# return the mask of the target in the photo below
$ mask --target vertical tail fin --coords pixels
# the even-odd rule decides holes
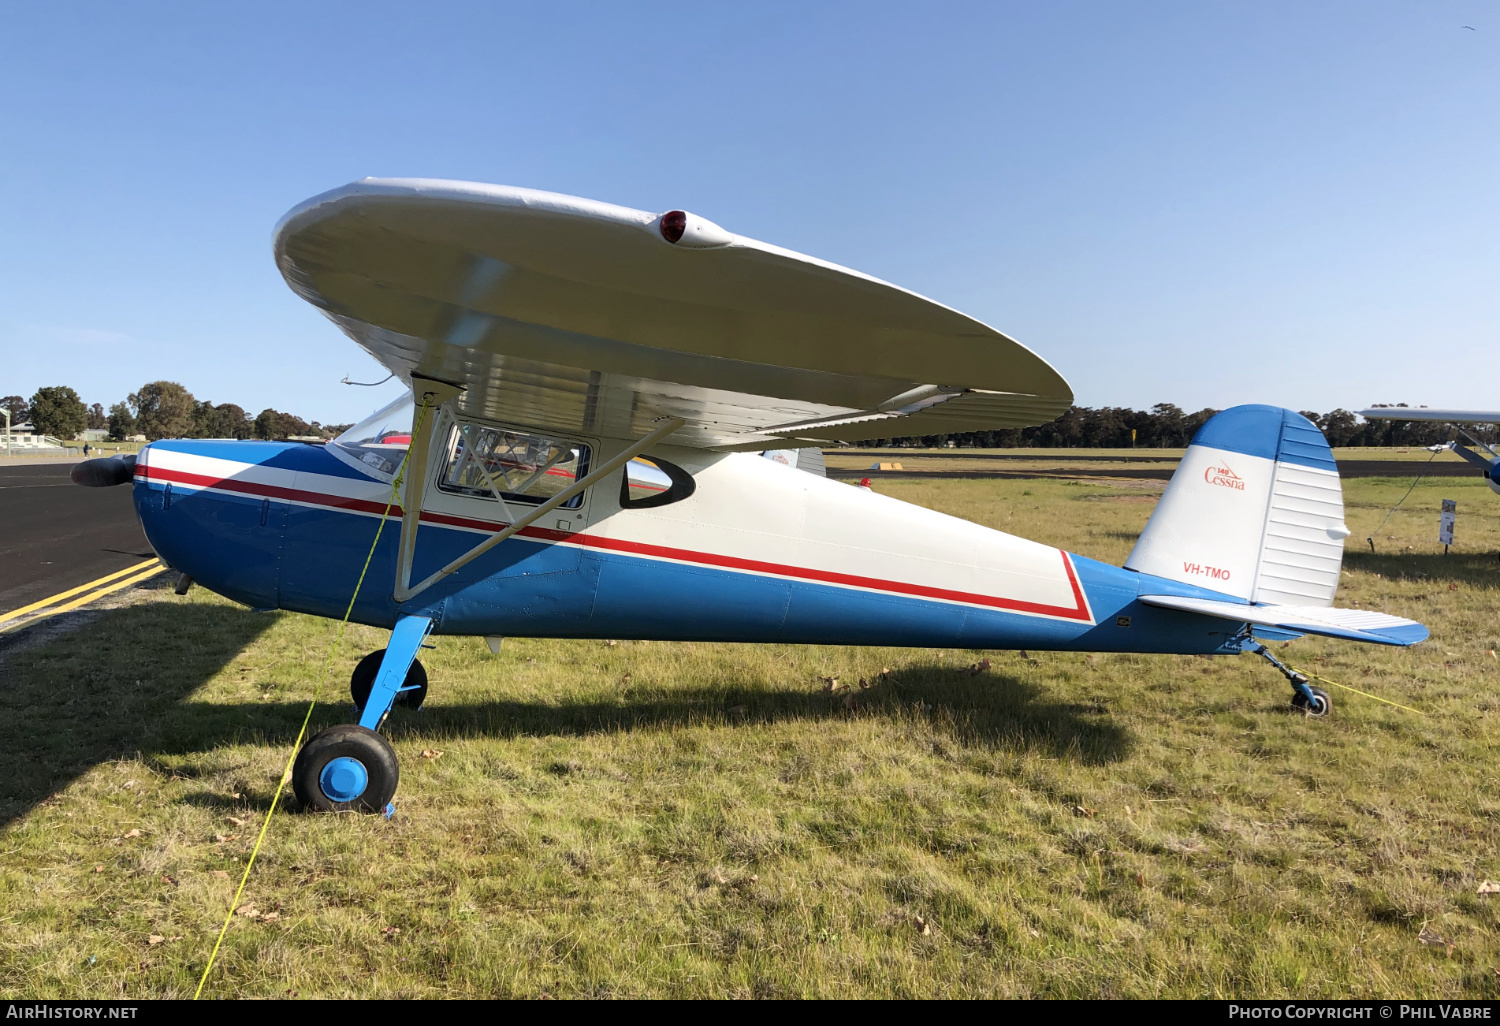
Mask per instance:
[[[1337,590],[1345,536],[1341,486],[1331,450],[1318,427],[1292,410],[1247,404],[1217,414],[1198,431],[1125,565],[1128,569],[1206,588],[1252,602],[1329,607]]]

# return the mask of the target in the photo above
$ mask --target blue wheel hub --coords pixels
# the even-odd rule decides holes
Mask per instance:
[[[319,778],[321,790],[332,801],[339,803],[354,801],[363,794],[368,784],[369,778],[367,768],[358,760],[351,757],[340,757],[332,760],[323,767]]]

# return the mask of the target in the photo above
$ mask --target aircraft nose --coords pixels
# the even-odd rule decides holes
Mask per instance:
[[[164,561],[205,588],[257,609],[277,608],[279,596],[280,555],[287,503],[260,494],[250,486],[264,455],[253,442],[172,440],[155,442],[141,450],[136,466],[134,497],[137,513],[148,539]]]

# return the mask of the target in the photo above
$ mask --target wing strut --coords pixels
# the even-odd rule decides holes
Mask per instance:
[[[415,585],[409,584],[416,537],[415,524],[420,506],[421,492],[426,490],[425,457],[420,468],[425,476],[411,479],[419,489],[416,502],[408,501],[404,509],[403,529],[398,557],[397,579],[394,596],[397,602],[405,602],[551,512],[573,497],[612,473],[683,426],[685,420],[673,417],[662,419],[659,427],[571,485]],[[409,546],[405,518],[410,518],[413,524]],[[419,441],[414,437],[412,445],[414,454]]]

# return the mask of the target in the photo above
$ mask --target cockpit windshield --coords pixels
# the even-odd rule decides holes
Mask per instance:
[[[338,436],[332,443],[341,453],[359,464],[368,471],[387,478],[393,476],[410,444],[414,410],[412,394],[407,392],[400,397]]]

